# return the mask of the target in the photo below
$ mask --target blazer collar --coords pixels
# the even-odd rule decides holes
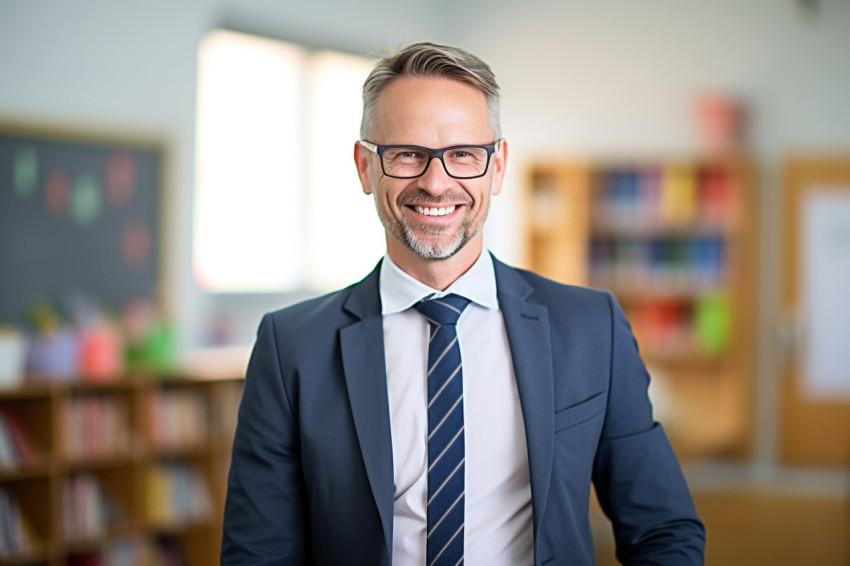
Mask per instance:
[[[369,317],[381,314],[381,305],[379,287],[379,280],[382,260],[378,261],[374,269],[362,280],[349,287],[350,293],[342,306],[345,310],[359,319],[363,320]]]

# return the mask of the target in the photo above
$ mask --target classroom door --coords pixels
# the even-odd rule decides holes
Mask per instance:
[[[837,466],[850,466],[850,155],[842,157],[794,158],[786,162],[782,250],[782,312],[788,322],[786,336],[786,352],[781,390],[781,416],[780,451],[783,461],[793,464]]]

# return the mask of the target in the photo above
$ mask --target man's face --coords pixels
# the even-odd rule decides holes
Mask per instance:
[[[428,260],[445,259],[468,247],[476,258],[481,248],[481,229],[486,218],[491,194],[498,194],[503,179],[506,150],[504,145],[491,158],[487,174],[481,178],[461,180],[449,177],[439,160],[432,160],[425,174],[415,179],[397,179],[384,176],[378,155],[356,146],[355,156],[364,192],[374,195],[378,213],[387,233],[388,253],[398,262],[399,254],[414,255]],[[381,145],[417,145],[436,149],[456,145],[486,145],[494,142],[486,97],[482,92],[468,84],[444,78],[399,78],[387,85],[379,96],[369,141]]]

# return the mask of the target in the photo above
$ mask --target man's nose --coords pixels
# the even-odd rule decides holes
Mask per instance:
[[[438,194],[449,188],[454,180],[448,174],[444,166],[442,160],[436,156],[431,159],[425,173],[419,178],[423,189],[432,194]]]

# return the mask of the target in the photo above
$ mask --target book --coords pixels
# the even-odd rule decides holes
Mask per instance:
[[[16,468],[18,464],[18,458],[16,453],[15,455],[15,447],[12,443],[12,438],[7,428],[4,419],[0,418],[0,469],[9,469]]]
[[[6,489],[0,488],[0,556],[25,553],[31,549],[36,537],[33,528],[17,501],[8,493]]]
[[[32,465],[39,459],[39,451],[35,446],[30,436],[28,435],[24,426],[14,411],[6,410],[0,412],[0,420],[5,427],[10,437],[20,465]]]

